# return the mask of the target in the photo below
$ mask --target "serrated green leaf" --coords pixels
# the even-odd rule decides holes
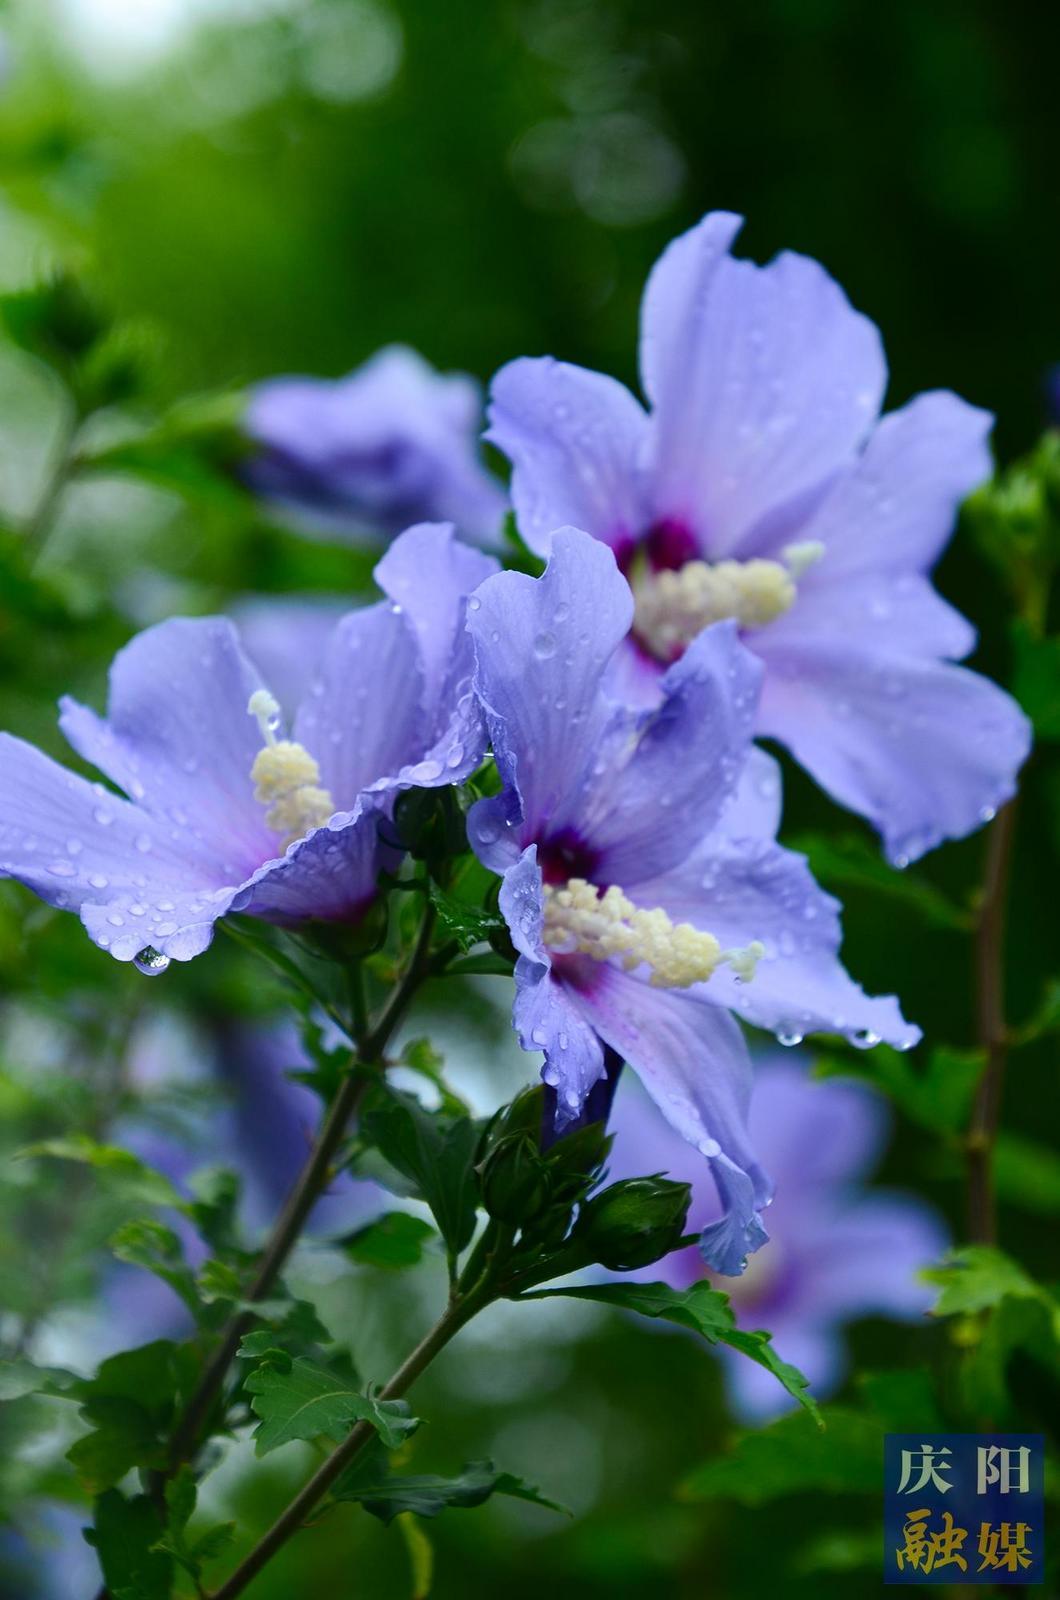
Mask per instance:
[[[200,1565],[204,1565],[218,1558],[235,1539],[236,1523],[231,1521],[217,1524],[208,1529],[194,1541],[191,1547],[192,1556]]]
[[[433,1226],[421,1218],[402,1212],[392,1212],[352,1234],[338,1241],[344,1252],[353,1260],[366,1265],[394,1269],[408,1268],[419,1263],[429,1240],[437,1237]]]
[[[116,1485],[132,1467],[163,1467],[166,1453],[165,1430],[171,1416],[180,1374],[180,1349],[168,1341],[158,1341],[106,1359],[92,1379],[78,1382],[71,1393],[82,1402],[80,1415],[94,1430],[75,1442],[66,1454],[86,1487],[95,1492]]]
[[[118,1259],[149,1271],[168,1285],[179,1297],[196,1318],[200,1318],[202,1307],[194,1273],[185,1263],[180,1239],[172,1229],[153,1220],[141,1219],[123,1225],[110,1239],[110,1248]]]
[[[445,939],[456,942],[461,951],[469,951],[474,945],[487,941],[492,933],[501,932],[506,926],[502,917],[497,912],[459,900],[432,884],[430,890],[431,901],[435,908],[439,931]]]
[[[124,1190],[144,1203],[176,1207],[182,1204],[181,1197],[168,1178],[125,1149],[101,1143],[84,1134],[75,1134],[68,1137],[50,1139],[25,1147],[17,1152],[17,1159],[33,1159],[47,1157],[86,1164],[107,1177],[120,1182]]]
[[[939,1266],[924,1269],[919,1276],[925,1281],[939,1286],[941,1292],[931,1312],[937,1316],[965,1315],[995,1308],[1008,1298],[1037,1301],[1047,1312],[1056,1338],[1060,1340],[1060,1305],[1047,1288],[1033,1280],[1020,1265],[994,1246],[973,1245],[951,1252]]]
[[[823,1413],[824,1427],[817,1427],[804,1412],[792,1412],[763,1428],[741,1434],[729,1454],[713,1458],[694,1470],[681,1486],[681,1497],[688,1500],[713,1500],[727,1497],[754,1507],[785,1495],[815,1491],[825,1496],[860,1493],[879,1496],[881,1490],[883,1431],[878,1421],[847,1408],[827,1407]]]
[[[40,1367],[22,1357],[9,1360],[0,1360],[0,1401],[11,1401],[31,1394],[62,1395],[86,1381],[65,1369],[54,1367]]]
[[[352,1388],[347,1379],[303,1358],[296,1358],[286,1373],[268,1365],[260,1367],[243,1379],[255,1413],[262,1419],[254,1434],[257,1455],[263,1455],[295,1439],[312,1439],[324,1435],[340,1438],[352,1423],[362,1420],[369,1422],[389,1448],[396,1448],[417,1425],[401,1402],[379,1401]]]
[[[116,1489],[110,1489],[96,1500],[94,1526],[85,1536],[97,1551],[107,1589],[114,1597],[127,1596],[132,1600],[170,1600],[173,1578],[171,1554],[157,1547],[164,1532],[158,1510],[144,1494],[127,1501]]]
[[[737,1327],[727,1296],[701,1281],[683,1291],[662,1283],[639,1283],[629,1282],[540,1290],[518,1295],[518,1299],[536,1299],[563,1296],[610,1305],[652,1318],[664,1320],[691,1329],[712,1344],[720,1342],[739,1351],[769,1371],[778,1381],[816,1420],[821,1421],[818,1407],[808,1392],[808,1381],[795,1367],[783,1361],[773,1349],[770,1335],[763,1331],[747,1331]]]
[[[453,1257],[469,1242],[474,1230],[477,1204],[477,1181],[473,1166],[479,1130],[471,1118],[427,1111],[415,1098],[388,1089],[363,1119],[363,1134],[378,1150],[387,1163],[416,1186],[416,1191],[428,1206]]]
[[[365,1509],[385,1523],[404,1513],[413,1513],[420,1517],[435,1517],[447,1509],[478,1507],[495,1493],[517,1498],[569,1515],[566,1508],[547,1498],[533,1485],[509,1473],[497,1470],[490,1460],[466,1463],[458,1477],[448,1478],[437,1475],[398,1476],[348,1473],[336,1484],[333,1499],[360,1502]]]

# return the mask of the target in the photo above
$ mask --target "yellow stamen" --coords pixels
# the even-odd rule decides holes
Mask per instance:
[[[297,742],[275,737],[280,721],[278,704],[268,691],[259,690],[252,694],[247,711],[258,720],[265,743],[256,757],[251,770],[255,799],[267,808],[265,820],[270,829],[283,836],[285,847],[305,836],[311,829],[322,826],[337,809],[328,790],[320,786],[319,765],[310,752]]]
[[[714,563],[694,559],[678,569],[655,571],[643,566],[632,578],[635,606],[634,631],[659,660],[676,660],[703,628],[724,619],[734,619],[742,629],[765,627],[789,610],[796,600],[796,581],[825,553],[821,541],[806,541],[785,547],[783,562],[757,558],[746,561],[726,560]]]
[[[601,890],[583,879],[573,878],[561,886],[545,885],[543,943],[558,954],[582,954],[601,961],[618,958],[624,971],[631,971],[642,965],[650,968],[650,985],[663,988],[683,988],[708,980],[719,965],[729,963],[742,981],[749,981],[765,949],[757,940],[740,949],[723,950],[714,936],[687,923],[674,924],[662,908],[639,909],[616,885]]]

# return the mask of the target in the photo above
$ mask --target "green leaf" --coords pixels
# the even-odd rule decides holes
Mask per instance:
[[[931,883],[916,873],[889,867],[871,842],[856,835],[847,835],[836,838],[804,833],[789,841],[791,848],[807,857],[814,875],[825,887],[833,889],[856,889],[877,893],[905,906],[922,917],[929,925],[945,929],[969,931],[975,924],[971,911],[953,903]]]
[[[434,1228],[426,1221],[409,1213],[392,1212],[337,1242],[352,1260],[371,1266],[387,1268],[406,1268],[416,1265],[422,1259],[425,1245],[436,1236]]]
[[[221,1556],[235,1538],[236,1523],[231,1521],[213,1525],[195,1540],[191,1547],[192,1556],[200,1566],[207,1564]]]
[[[50,1367],[40,1367],[21,1357],[9,1360],[0,1360],[0,1401],[12,1401],[35,1393],[49,1395],[61,1395],[86,1381],[65,1369]]]
[[[172,1229],[153,1220],[142,1219],[124,1224],[110,1239],[110,1248],[119,1260],[148,1270],[172,1288],[196,1318],[200,1317],[202,1306],[194,1274],[185,1263],[180,1239]]]
[[[1060,637],[1042,637],[1036,634],[1020,619],[1012,627],[1014,662],[1012,689],[1017,700],[1030,718],[1038,739],[1060,740]]]
[[[925,1281],[939,1286],[941,1292],[931,1312],[937,1316],[967,1315],[998,1307],[1005,1298],[1032,1300],[1039,1303],[1049,1315],[1056,1339],[1060,1339],[1060,1304],[1044,1286],[1037,1283],[1013,1260],[995,1247],[984,1245],[972,1245],[949,1253],[939,1266],[925,1269],[919,1275]]]
[[[259,1367],[244,1379],[244,1388],[252,1395],[251,1407],[262,1420],[254,1434],[258,1457],[296,1439],[313,1439],[323,1435],[340,1438],[354,1421],[369,1421],[389,1448],[396,1448],[419,1423],[409,1416],[402,1402],[380,1401],[358,1392],[348,1380],[304,1358],[296,1358],[286,1372],[268,1364]]]
[[[95,1492],[115,1486],[132,1467],[160,1468],[165,1462],[165,1431],[172,1412],[179,1381],[179,1348],[168,1341],[158,1341],[104,1360],[94,1378],[77,1383],[71,1393],[82,1402],[81,1418],[92,1425],[94,1430],[75,1442],[66,1454],[86,1487]]]
[[[500,954],[493,951],[461,957],[446,968],[447,975],[476,976],[496,976],[511,977],[514,962]]]
[[[815,1075],[854,1077],[885,1093],[900,1111],[912,1121],[934,1133],[961,1134],[966,1126],[975,1088],[983,1071],[984,1056],[981,1050],[959,1050],[943,1047],[934,1048],[924,1062],[880,1044],[869,1053],[819,1057],[815,1064]]]
[[[997,1136],[994,1159],[996,1184],[999,1195],[1004,1201],[1047,1216],[1060,1212],[1060,1155],[1046,1146],[1011,1132],[1002,1131]]]
[[[469,1109],[465,1101],[451,1089],[444,1077],[444,1058],[428,1038],[420,1038],[408,1042],[402,1050],[399,1063],[424,1078],[436,1088],[440,1097],[441,1109],[455,1116],[469,1114]]]
[[[689,1328],[713,1344],[721,1342],[739,1351],[765,1368],[819,1422],[820,1413],[808,1390],[808,1382],[796,1368],[781,1360],[772,1347],[770,1334],[763,1331],[746,1331],[737,1327],[727,1296],[701,1281],[682,1291],[663,1283],[634,1283],[630,1282],[533,1291],[516,1296],[520,1300],[563,1296],[607,1304]]]
[[[443,1111],[429,1113],[415,1098],[387,1089],[363,1119],[363,1134],[398,1173],[415,1184],[418,1193],[431,1209],[452,1258],[470,1241],[475,1225],[477,1198],[477,1182],[473,1166],[478,1136],[478,1126],[467,1116],[453,1116]]]
[[[823,1413],[824,1427],[817,1427],[804,1412],[793,1412],[763,1428],[741,1434],[729,1454],[713,1458],[694,1470],[681,1486],[680,1497],[690,1500],[732,1499],[754,1507],[788,1494],[816,1491],[823,1496],[860,1493],[879,1496],[881,1487],[883,1431],[878,1421],[847,1408],[827,1407]]]
[[[148,1497],[142,1495],[128,1501],[115,1489],[110,1489],[96,1500],[94,1527],[84,1535],[97,1551],[107,1589],[115,1598],[124,1595],[133,1600],[170,1600],[173,1578],[173,1566],[169,1553],[158,1548],[163,1529],[159,1513]]]
[[[352,1471],[341,1479],[333,1492],[333,1498],[344,1501],[358,1501],[373,1515],[388,1524],[401,1513],[412,1513],[421,1517],[435,1517],[447,1509],[478,1507],[495,1493],[517,1498],[569,1515],[566,1508],[547,1498],[533,1485],[509,1473],[497,1470],[490,1460],[467,1463],[458,1477],[448,1478],[432,1474],[412,1476],[364,1475],[360,1478]]]
[[[475,945],[489,940],[491,934],[502,931],[507,925],[498,913],[454,898],[433,883],[430,888],[430,899],[436,910],[438,927],[444,939],[456,942],[462,952],[469,950]]]
[[[130,1152],[119,1147],[100,1143],[85,1134],[75,1134],[68,1137],[49,1139],[24,1148],[17,1152],[17,1159],[32,1159],[47,1157],[87,1164],[104,1175],[119,1182],[127,1193],[146,1204],[181,1207],[181,1197],[168,1178],[143,1162]]]

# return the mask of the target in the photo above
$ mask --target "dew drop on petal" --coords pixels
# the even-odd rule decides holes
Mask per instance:
[[[534,655],[541,660],[550,659],[556,652],[556,638],[551,632],[544,631],[536,636],[533,643]]]
[[[467,602],[467,607],[469,611],[476,612],[481,608],[481,601],[476,595],[471,595]]]
[[[881,1042],[879,1035],[866,1027],[855,1032],[850,1037],[851,1041],[858,1049],[867,1049],[872,1048]]]
[[[108,885],[109,881],[107,877],[102,874],[96,873],[89,876],[88,882],[92,888],[99,890],[105,889]]]
[[[109,826],[113,820],[113,814],[104,807],[96,807],[93,814],[95,822],[102,827]]]
[[[149,835],[142,833],[136,836],[135,845],[137,850],[142,853],[147,853],[151,851],[152,847],[152,841]]]
[[[76,869],[72,862],[65,860],[58,860],[50,864],[49,870],[53,875],[61,877],[73,877],[76,873]]]
[[[797,1032],[787,1031],[781,1031],[776,1035],[778,1042],[785,1047],[795,1047],[802,1043],[803,1035]]]
[[[159,975],[167,969],[171,960],[152,946],[148,945],[140,950],[134,958],[134,965],[143,975],[154,976]]]

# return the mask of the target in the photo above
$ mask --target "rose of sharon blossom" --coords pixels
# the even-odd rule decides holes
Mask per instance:
[[[757,1062],[749,1122],[751,1141],[775,1180],[775,1197],[769,1213],[770,1237],[739,1281],[723,1283],[742,1327],[769,1329],[779,1355],[803,1371],[819,1399],[838,1388],[846,1366],[841,1326],[870,1314],[913,1320],[926,1312],[934,1297],[915,1274],[940,1257],[948,1242],[942,1224],[930,1208],[913,1198],[862,1188],[884,1144],[887,1121],[884,1104],[869,1090],[848,1082],[811,1080],[797,1063],[771,1058]],[[609,1123],[616,1138],[608,1164],[613,1178],[656,1171],[693,1185],[690,1227],[706,1225],[718,1214],[719,1200],[700,1165],[627,1075],[618,1090]],[[733,1407],[747,1421],[761,1420],[793,1403],[763,1369],[720,1346]],[[631,1275],[685,1288],[704,1275],[702,1258],[689,1247]]]
[[[904,1048],[919,1038],[892,998],[868,999],[838,963],[838,905],[816,887],[803,860],[775,844],[780,791],[775,764],[750,746],[761,669],[728,623],[702,633],[661,679],[658,707],[634,711],[608,696],[608,672],[630,626],[634,599],[608,548],[576,529],[557,531],[548,568],[539,581],[511,571],[487,579],[469,602],[468,625],[475,641],[476,678],[504,788],[470,810],[469,839],[483,864],[503,876],[499,902],[518,952],[514,1023],[524,1049],[544,1051],[543,1079],[553,1087],[559,1123],[577,1119],[593,1087],[605,1074],[605,1050],[629,1062],[674,1128],[708,1160],[727,1212],[702,1236],[705,1259],[732,1274],[766,1236],[758,1214],[771,1189],[745,1132],[751,1067],[734,1009],[758,1026],[792,1035],[825,1028],[868,1043],[883,1037]]]
[[[379,871],[399,859],[379,829],[400,789],[461,782],[481,760],[485,739],[470,682],[471,648],[463,628],[464,598],[496,563],[456,541],[451,526],[422,524],[395,542],[375,571],[388,600],[346,615],[332,631],[313,682],[284,738],[277,706],[227,619],[175,619],[147,629],[120,652],[112,665],[107,719],[67,698],[59,722],[72,747],[129,797],[72,774],[20,739],[0,733],[0,874],[17,878],[54,906],[77,911],[94,942],[120,960],[137,959],[143,971],[160,971],[170,959],[189,960],[210,945],[216,920],[233,910],[287,926],[309,920],[356,922],[373,897]]]
[[[521,533],[534,550],[546,555],[552,528],[572,522],[612,546],[633,587],[637,607],[623,666],[628,687],[649,698],[663,673],[706,625],[730,617],[765,668],[756,732],[780,739],[836,800],[872,821],[899,866],[949,837],[966,835],[1008,798],[1029,745],[1029,725],[1012,700],[990,681],[952,664],[974,648],[974,629],[936,593],[928,575],[950,536],[959,502],[989,473],[989,416],[946,392],[926,393],[880,420],[886,368],[878,332],[815,261],[786,252],[764,268],[728,254],[741,219],[716,212],[669,246],[650,275],[641,314],[640,376],[651,410],[609,377],[545,358],[514,360],[493,381],[489,437],[513,462],[512,497]]]
[[[481,405],[479,390],[470,377],[438,374],[413,350],[395,345],[382,350],[347,377],[335,381],[293,376],[266,381],[254,389],[243,426],[261,450],[247,466],[247,478],[257,491],[304,513],[322,527],[370,540],[389,540],[408,525],[421,521],[452,521],[465,539],[486,544],[497,540],[507,504],[502,489],[480,461],[476,447]]]

